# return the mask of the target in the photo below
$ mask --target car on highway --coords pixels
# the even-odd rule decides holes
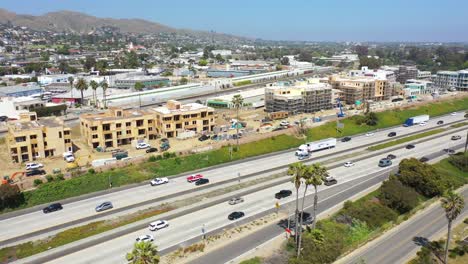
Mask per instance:
[[[47,213],[45,214],[56,211],[61,210],[63,209],[62,205],[59,203],[54,203],[47,206],[48,207],[43,208],[43,213]]]
[[[202,178],[198,180],[196,182],[195,180],[195,184],[196,186],[203,185],[209,183],[209,179],[205,178]]]
[[[150,148],[146,150],[146,153],[151,153],[159,151],[158,150],[158,149],[154,147],[150,147]]]
[[[98,212],[104,211],[110,209],[114,208],[113,207],[112,203],[110,202],[104,202],[102,203],[95,208],[95,211]]]
[[[379,162],[378,166],[381,167],[386,167],[392,165],[392,161],[388,159],[381,159]]]
[[[351,141],[351,137],[345,137],[341,139],[341,142],[346,142]]]
[[[412,149],[416,147],[412,144],[408,144],[408,146],[407,144],[405,148],[408,149]]]
[[[387,157],[387,159],[391,160],[396,158],[396,155],[392,154],[388,154]]]
[[[420,123],[419,126],[423,126],[427,125],[427,122],[424,121]]]
[[[211,138],[210,137],[206,135],[203,135],[197,139],[201,142],[202,142],[207,140]]]
[[[457,115],[457,112],[452,112],[450,115],[454,116]]]
[[[232,221],[232,220],[236,220],[245,216],[244,212],[238,211],[236,212],[234,212],[228,215],[228,219]]]
[[[390,132],[388,135],[388,137],[393,137],[397,135],[397,133],[395,132]]]
[[[423,157],[418,160],[421,162],[427,162],[429,159],[430,158],[424,157]]]
[[[461,136],[459,135],[455,135],[451,137],[451,140],[457,140],[461,139]]]
[[[369,132],[365,134],[367,137],[373,136],[375,134],[373,132]]]
[[[154,237],[151,235],[143,235],[141,236],[140,236],[137,238],[136,239],[137,242],[145,242],[149,241],[150,242],[154,241]]]
[[[336,184],[337,184],[337,180],[334,178],[330,176],[329,176],[324,179],[324,183],[326,186],[330,186]]]
[[[142,149],[151,148],[151,146],[147,143],[139,143],[136,145],[136,149]]]
[[[199,174],[194,174],[192,175],[191,175],[186,178],[189,183],[195,182],[200,179],[203,178],[203,175]]]
[[[454,154],[455,152],[455,150],[451,149],[443,149],[443,151],[449,154]]]
[[[310,152],[309,154],[306,150],[306,152],[304,152],[298,155],[298,160],[304,160],[310,158]]]
[[[437,123],[437,125],[441,125],[445,123],[444,122],[443,120],[439,120]]]
[[[26,166],[26,170],[30,170],[37,169],[44,167],[44,165],[40,163],[26,163],[25,168]]]
[[[26,171],[26,175],[27,177],[39,175],[45,175],[46,173],[46,171],[42,169],[36,169],[32,170]]]
[[[238,204],[244,202],[244,199],[240,197],[235,197],[231,199],[228,202],[229,205],[233,205]]]
[[[353,162],[347,161],[349,162],[344,163],[344,167],[351,167],[355,165]]]
[[[154,186],[168,183],[169,182],[168,178],[156,178],[152,180],[151,179],[150,184],[152,186]]]
[[[275,198],[278,199],[286,198],[287,197],[292,195],[292,191],[288,190],[281,190],[281,191],[275,194]]]
[[[149,224],[149,230],[151,231],[155,231],[168,227],[169,225],[168,221],[164,220],[158,220]]]

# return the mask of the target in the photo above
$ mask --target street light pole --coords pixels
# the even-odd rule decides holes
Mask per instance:
[[[239,171],[237,177],[238,175],[238,182],[240,183],[241,178],[240,177],[241,175]]]

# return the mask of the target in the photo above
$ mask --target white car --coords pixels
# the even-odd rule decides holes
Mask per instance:
[[[369,132],[365,134],[367,137],[373,136],[375,134],[373,132]]]
[[[26,166],[26,170],[30,170],[37,169],[44,167],[43,164],[39,163],[27,163]]]
[[[353,162],[347,162],[343,164],[345,165],[343,166],[347,167],[351,167],[355,165]]]
[[[139,236],[136,240],[138,242],[145,242],[150,241],[150,242],[154,241],[154,237],[151,235],[141,235],[143,236]]]
[[[427,122],[422,122],[418,125],[423,126],[427,125]]]
[[[168,178],[156,178],[150,181],[151,186],[154,186],[168,183],[169,182]]]
[[[453,116],[457,115],[457,112],[452,112],[451,115]]]
[[[169,225],[168,221],[164,220],[158,220],[149,224],[149,230],[151,231],[155,231],[168,227]]]
[[[146,143],[139,143],[136,145],[136,149],[144,149],[152,147],[148,144]]]
[[[281,121],[280,124],[282,126],[289,126],[289,122],[287,121]]]
[[[71,162],[75,161],[75,159],[73,153],[69,152],[65,152],[64,154],[63,152],[63,156],[64,160],[68,161],[66,162]]]

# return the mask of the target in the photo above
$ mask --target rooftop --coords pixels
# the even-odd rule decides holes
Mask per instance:
[[[169,114],[182,113],[200,110],[209,110],[214,111],[214,109],[201,104],[195,103],[191,103],[183,105],[176,101],[170,100],[166,105],[161,107],[153,108],[153,111],[164,114]]]
[[[29,84],[27,85],[18,85],[12,86],[0,87],[0,96],[8,94],[14,93],[21,92],[36,90],[41,90],[41,88],[37,85],[33,84]]]
[[[11,121],[7,123],[8,127],[14,131],[18,132],[19,131],[24,131],[34,129],[38,129],[44,127],[58,127],[63,126],[63,122],[59,119],[54,117],[50,118],[41,118],[40,120],[34,121]]]
[[[89,113],[80,115],[80,118],[95,121],[107,121],[114,120],[125,119],[133,117],[143,117],[143,116],[151,114],[151,113],[146,111],[140,110],[124,110],[120,108],[109,108],[108,111],[100,113]],[[119,114],[117,113],[120,112]]]

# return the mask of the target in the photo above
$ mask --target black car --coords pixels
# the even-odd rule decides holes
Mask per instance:
[[[396,155],[390,154],[387,156],[387,159],[391,160],[396,158]]]
[[[36,170],[31,170],[26,172],[26,176],[30,177],[28,176],[44,175],[46,174],[45,170],[39,169],[34,169]]]
[[[444,124],[444,121],[441,120],[437,122],[437,125],[441,125]]]
[[[205,178],[202,178],[198,180],[195,182],[195,185],[201,185],[209,183],[209,179]]]
[[[347,142],[351,140],[351,137],[345,137],[341,139],[341,142]]]
[[[390,132],[388,135],[388,137],[393,137],[397,135],[396,132]]]
[[[146,153],[158,152],[157,151],[159,150],[157,148],[153,147],[152,147],[148,149],[147,148]]]
[[[292,195],[292,191],[288,190],[281,190],[281,191],[275,194],[275,198],[278,199],[284,198],[289,196]]]
[[[459,135],[455,135],[451,137],[451,140],[457,140],[461,139],[461,136]]]
[[[406,149],[412,149],[416,147],[412,144],[408,144],[406,147]]]
[[[62,205],[59,203],[55,203],[53,204],[52,204],[48,206],[43,209],[43,213],[48,213],[56,211],[61,210],[63,209]]]
[[[0,122],[4,122],[8,120],[8,117],[6,116],[0,116]]]
[[[424,157],[423,157],[418,160],[421,162],[427,162],[429,159],[430,158]]]
[[[197,139],[202,142],[202,141],[206,141],[206,140],[210,139],[210,137],[206,135],[203,135]]]
[[[228,219],[231,220],[235,220],[240,218],[244,216],[245,216],[244,212],[240,212],[240,211],[238,212],[234,212],[230,214],[229,213]]]

